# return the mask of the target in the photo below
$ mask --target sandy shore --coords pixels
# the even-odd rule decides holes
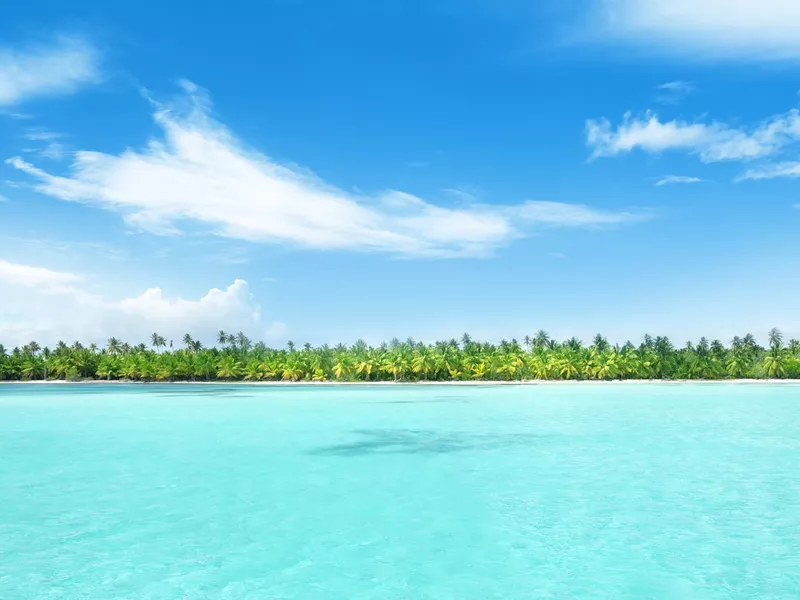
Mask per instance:
[[[271,386],[275,387],[292,386],[313,386],[317,387],[340,386],[463,386],[525,386],[576,385],[581,386],[636,385],[640,384],[655,385],[695,384],[700,385],[739,384],[763,384],[800,385],[800,379],[735,379],[701,380],[682,379],[678,380],[645,380],[535,380],[513,381],[433,381],[403,382],[383,381],[379,382],[303,381],[296,382],[282,381],[215,381],[207,382],[197,381],[151,382],[116,380],[101,380],[67,381],[62,380],[0,381],[0,385],[150,385],[193,385],[204,386],[213,385],[236,386]]]

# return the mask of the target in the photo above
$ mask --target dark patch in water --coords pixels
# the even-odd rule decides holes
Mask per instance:
[[[326,446],[311,450],[309,453],[314,455],[357,456],[380,453],[391,454],[405,453],[410,454],[443,454],[475,450],[492,450],[518,446],[534,446],[540,444],[545,436],[529,434],[482,434],[463,432],[444,432],[432,430],[400,429],[371,429],[352,431],[363,439],[351,443]]]
[[[204,389],[193,386],[188,386],[170,390],[159,391],[157,395],[161,397],[182,396],[190,395],[193,396],[206,396],[210,397],[227,396],[236,396],[239,389],[235,387],[223,387],[212,389]]]
[[[395,400],[375,401],[372,403],[383,404],[415,404],[438,403],[468,403],[471,399],[465,396],[438,396],[438,397],[419,399],[421,400]]]
[[[392,400],[388,401],[376,401],[372,403],[381,404],[417,404],[421,402],[425,402],[426,401],[400,400]]]

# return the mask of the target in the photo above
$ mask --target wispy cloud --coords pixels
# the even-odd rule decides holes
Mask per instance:
[[[65,135],[61,133],[52,131],[44,128],[37,127],[27,129],[22,135],[23,138],[31,141],[51,141],[65,137]]]
[[[662,178],[655,183],[656,187],[675,184],[686,184],[699,183],[705,181],[702,179],[697,177],[685,176],[680,176],[670,175]]]
[[[32,142],[41,142],[40,147],[32,147],[23,149],[23,152],[35,154],[44,158],[55,160],[60,160],[64,158],[70,149],[66,144],[58,140],[67,137],[65,134],[53,131],[43,128],[38,127],[36,128],[30,128],[23,133],[21,137]]]
[[[792,161],[775,164],[762,166],[747,170],[737,178],[737,181],[754,180],[760,180],[778,178],[796,178],[800,177],[800,162]]]
[[[81,86],[99,81],[99,57],[97,51],[85,41],[77,38],[62,37],[49,44],[19,48],[0,47],[0,106],[12,106],[33,97],[71,93]]]
[[[67,240],[42,237],[30,237],[1,235],[0,243],[11,244],[18,248],[25,247],[25,253],[35,252],[36,255],[47,254],[62,257],[94,257],[101,256],[108,259],[123,260],[127,258],[126,254],[121,250],[108,244],[100,242]]]
[[[190,224],[220,236],[254,242],[285,243],[307,248],[388,252],[396,255],[437,257],[480,256],[543,227],[585,227],[620,224],[635,221],[647,216],[629,211],[602,210],[579,204],[533,201],[509,205],[472,204],[461,208],[445,208],[404,192],[389,190],[371,196],[357,195],[332,186],[305,171],[285,166],[245,146],[226,128],[209,116],[209,101],[203,92],[187,81],[184,85],[189,102],[189,110],[179,111],[172,106],[159,106],[154,119],[163,131],[163,139],[153,140],[141,151],[129,150],[119,155],[88,151],[75,152],[71,177],[54,176],[18,157],[6,162],[37,179],[36,190],[60,199],[92,204],[122,213],[127,223],[159,235],[178,233]]]
[[[479,200],[477,193],[458,188],[445,188],[440,191],[444,194],[464,203],[473,203]]]
[[[66,156],[67,148],[63,144],[56,142],[50,142],[45,147],[38,151],[38,154],[43,157],[55,160],[60,160]]]
[[[800,37],[796,34],[800,27],[800,3],[793,0],[594,0],[595,7],[589,19],[587,36],[651,49],[660,53],[677,54],[695,60],[724,59],[775,60],[800,59]]]
[[[0,108],[0,116],[8,117],[12,119],[19,120],[25,120],[33,118],[33,116],[29,114],[11,110],[4,109]]]
[[[657,101],[666,104],[677,104],[687,96],[693,92],[695,88],[692,83],[680,80],[676,80],[662,84],[657,87],[658,91]]]
[[[9,199],[5,196],[2,194],[0,194],[0,203],[3,202],[9,202]]]
[[[616,156],[638,149],[646,152],[657,153],[673,150],[679,150],[698,155],[703,162],[734,161],[746,161],[776,154],[800,138],[800,111],[794,109],[782,115],[775,116],[749,130],[736,128],[717,122],[661,121],[656,113],[648,112],[638,118],[627,112],[620,124],[614,128],[608,119],[588,120],[586,124],[587,145],[592,149],[591,158]]]

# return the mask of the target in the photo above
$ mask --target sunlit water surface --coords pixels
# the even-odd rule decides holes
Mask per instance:
[[[675,599],[799,599],[800,595],[800,387],[789,385],[626,385],[487,387],[411,386],[407,387],[281,388],[218,386],[0,386],[0,599],[300,599],[304,600]]]

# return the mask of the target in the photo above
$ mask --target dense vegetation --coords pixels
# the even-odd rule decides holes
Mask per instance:
[[[254,344],[242,333],[235,335],[218,332],[218,347],[205,348],[188,334],[183,337],[183,348],[176,349],[159,334],[151,335],[151,347],[129,345],[111,337],[104,348],[59,342],[53,350],[32,342],[9,352],[0,344],[0,380],[66,379],[71,380],[89,379],[151,381],[275,381],[405,381],[575,379],[712,379],[735,378],[800,378],[800,341],[794,340],[785,343],[779,330],[771,330],[767,348],[761,347],[752,335],[734,338],[729,346],[704,339],[677,349],[667,338],[646,336],[640,345],[611,346],[599,333],[588,347],[575,337],[564,342],[553,341],[544,330],[532,337],[492,344],[473,341],[467,333],[459,340],[425,344],[409,339],[372,347],[361,341],[349,347],[345,345],[297,348],[290,341],[285,349],[272,349],[261,343]]]

